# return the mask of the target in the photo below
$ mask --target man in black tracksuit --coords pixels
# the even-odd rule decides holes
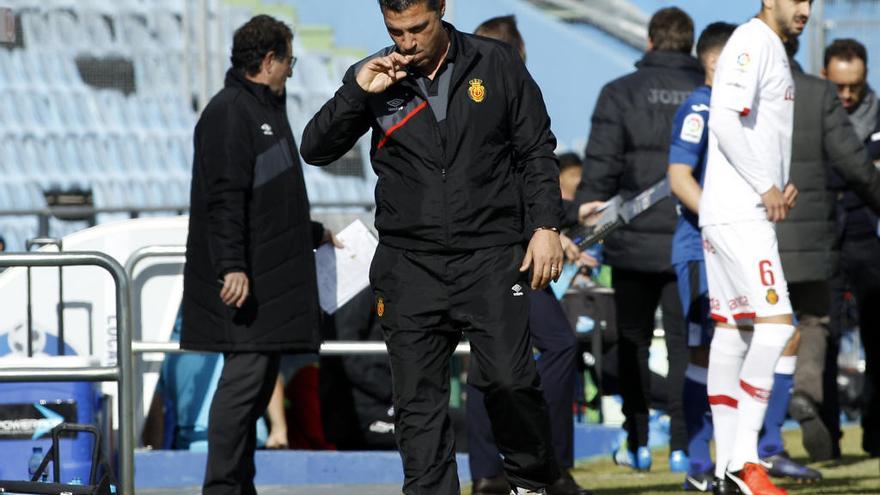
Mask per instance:
[[[508,478],[522,493],[537,493],[560,476],[550,445],[549,422],[528,338],[529,290],[542,289],[557,274],[563,258],[558,232],[561,205],[554,138],[540,92],[515,51],[505,44],[468,35],[441,21],[446,2],[442,0],[380,0],[384,21],[394,44],[350,68],[338,91],[305,128],[301,152],[307,163],[325,165],[344,155],[366,131],[372,129],[372,165],[378,176],[376,226],[381,238],[371,269],[371,281],[392,367],[396,434],[404,464],[404,494],[459,494],[453,435],[447,413],[449,394],[449,357],[465,330],[473,348],[469,382],[482,390]],[[526,210],[532,222],[523,221]],[[531,239],[526,250],[522,240]]]
[[[234,33],[231,68],[227,74],[224,88],[207,105],[196,126],[190,215],[184,274],[181,345],[184,349],[224,353],[224,365],[209,412],[207,465],[202,495],[256,495],[253,481],[255,473],[256,421],[265,411],[278,376],[281,353],[316,352],[320,345],[316,275],[313,251],[319,243],[332,237],[320,224],[310,221],[307,193],[285,107],[284,85],[292,70],[292,31],[283,23],[265,15],[256,16]]]
[[[687,14],[676,8],[664,8],[655,13],[649,25],[649,50],[637,65],[638,71],[606,84],[599,97],[592,117],[592,127],[585,155],[584,176],[576,194],[576,204],[608,199],[617,194],[629,199],[663,178],[666,172],[672,120],[677,108],[704,79],[699,63],[690,55],[693,43],[693,23]],[[628,447],[632,453],[648,444],[649,369],[648,354],[653,334],[655,312],[659,301],[662,308],[669,362],[668,387],[668,410],[671,420],[671,451],[682,451],[688,447],[682,404],[685,369],[688,361],[684,322],[677,292],[676,277],[670,262],[672,238],[677,219],[674,200],[668,199],[656,205],[629,224],[611,234],[604,244],[605,262],[614,268],[612,277],[619,335],[618,353],[620,386],[628,436]],[[646,470],[650,465],[650,459],[641,459],[647,461],[633,467]],[[621,463],[630,464],[622,451]]]

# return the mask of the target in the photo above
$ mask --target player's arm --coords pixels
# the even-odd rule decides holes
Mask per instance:
[[[366,105],[370,92],[362,87],[355,74],[355,67],[351,67],[343,79],[343,85],[309,122],[304,130],[300,150],[301,155],[306,162],[313,165],[327,165],[336,161],[351,149],[357,141],[370,127],[370,120]]]
[[[708,115],[704,112],[687,111],[693,106],[690,98],[681,107],[675,118],[669,156],[669,165],[667,173],[671,189],[674,195],[693,213],[698,214],[698,207],[702,191],[701,187],[693,174],[694,170],[700,163],[705,155],[708,142],[708,129],[706,123]]]
[[[693,175],[693,169],[690,165],[681,163],[671,163],[668,169],[668,176],[672,192],[689,210],[698,215],[698,208],[702,191],[701,187]]]

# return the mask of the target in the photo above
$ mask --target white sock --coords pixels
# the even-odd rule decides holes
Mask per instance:
[[[716,476],[722,478],[729,461],[734,444],[737,419],[737,402],[740,370],[752,337],[752,332],[743,332],[733,328],[716,327],[711,346],[707,382],[707,391],[712,414],[715,444]]]
[[[793,375],[795,372],[797,360],[797,355],[793,356],[781,356],[778,361],[775,368],[774,373],[778,374],[787,375]]]
[[[745,358],[739,378],[740,389],[738,403],[738,416],[735,437],[735,443],[728,470],[739,471],[745,463],[757,463],[759,459],[757,450],[758,436],[763,424],[773,382],[773,375],[780,357],[795,328],[791,324],[755,324],[753,339]]]
[[[704,367],[691,363],[689,363],[686,369],[686,378],[692,381],[703,385],[707,385],[708,375],[708,369]]]

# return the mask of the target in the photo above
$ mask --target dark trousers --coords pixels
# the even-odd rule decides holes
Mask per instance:
[[[280,359],[279,353],[225,353],[223,368],[209,412],[207,465],[202,495],[255,495],[256,491],[253,482],[256,471],[254,461],[256,445],[256,421],[266,410],[278,375]]]
[[[798,328],[801,334],[794,377],[794,390],[804,394],[817,404],[824,403],[824,391],[823,380],[829,336],[827,321],[830,313],[831,299],[831,291],[829,282],[822,281],[818,282],[794,282],[788,284],[791,302],[798,321]]]
[[[822,407],[823,418],[833,435],[839,434],[839,405],[837,399],[837,354],[839,350],[840,329],[838,324],[833,323],[841,321],[842,305],[838,302],[842,296],[843,286],[849,286],[855,296],[858,313],[860,335],[865,352],[866,368],[866,377],[862,415],[863,437],[863,448],[875,455],[880,455],[880,394],[876,391],[880,383],[880,321],[880,239],[875,237],[861,240],[844,239],[841,249],[841,261],[843,272],[843,279],[837,281],[833,300],[832,319],[832,335],[828,347],[828,353],[825,370],[825,394],[826,400]]]
[[[550,417],[553,449],[560,466],[565,469],[573,468],[573,422],[572,405],[575,393],[577,341],[560,303],[549,288],[531,293],[531,303],[529,322],[532,340],[540,355],[537,361],[537,370],[541,380],[543,392]],[[469,461],[472,479],[491,478],[503,474],[503,465],[492,433],[491,426],[483,395],[476,387],[468,386],[466,412]]]
[[[683,402],[684,377],[688,361],[688,349],[685,328],[675,274],[643,272],[614,268],[612,278],[619,336],[618,349],[619,383],[629,447],[633,452],[637,447],[648,445],[650,390],[649,350],[654,333],[656,309],[659,303],[662,309],[669,368],[667,378],[667,412],[671,418],[670,435],[670,450],[687,450],[687,433],[684,419]]]
[[[561,476],[552,452],[548,414],[532,355],[528,327],[529,301],[531,297],[525,275],[518,272],[525,251],[519,246],[488,248],[461,254],[436,254],[403,250],[379,244],[371,269],[371,283],[377,298],[377,307],[390,358],[394,394],[395,434],[403,461],[404,479],[403,493],[407,495],[458,495],[460,490],[454,453],[454,436],[448,414],[449,392],[449,360],[462,332],[466,332],[472,348],[468,382],[482,391],[507,476],[516,486],[537,489],[553,482]]]

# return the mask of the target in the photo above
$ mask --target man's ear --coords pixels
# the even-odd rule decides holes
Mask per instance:
[[[440,0],[439,4],[438,6],[441,19],[445,16],[446,2],[445,0]]]
[[[820,77],[827,80],[828,78],[827,70],[824,68],[823,67],[820,71]]]
[[[647,40],[647,42],[646,51],[650,52],[654,50],[654,44],[651,38],[649,37]]]
[[[275,58],[275,51],[269,51],[264,57],[261,62],[261,72],[266,72],[264,73],[270,74],[273,66],[272,63]]]

